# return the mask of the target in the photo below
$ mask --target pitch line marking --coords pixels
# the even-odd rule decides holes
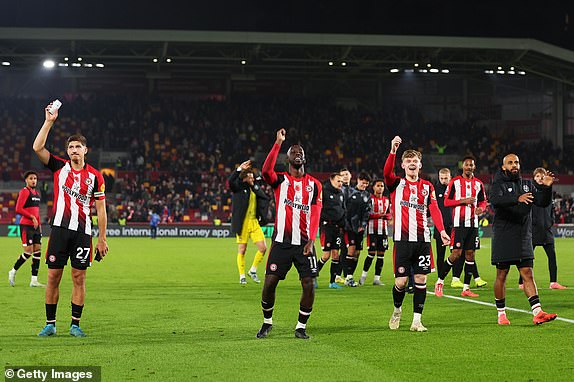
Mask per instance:
[[[489,303],[478,300],[472,300],[456,296],[453,296],[444,294],[443,297],[449,298],[451,299],[474,303],[477,304],[496,308],[496,305],[492,303]],[[532,315],[532,312],[526,310],[508,307],[506,307],[506,311],[507,310],[524,313],[531,315]],[[562,321],[574,324],[574,320],[558,316],[556,319]],[[435,293],[433,292],[427,291],[428,294],[435,295]]]

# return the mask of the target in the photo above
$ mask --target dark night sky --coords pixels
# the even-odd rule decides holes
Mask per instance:
[[[200,2],[189,0],[165,0],[115,1],[57,0],[50,2],[35,0],[4,1],[0,18],[0,26],[29,27],[76,27],[99,28],[209,30],[338,33],[414,35],[507,37],[534,38],[565,47],[574,49],[574,37],[573,26],[566,19],[566,14],[574,18],[574,1],[553,0],[542,2],[488,1],[474,2],[462,0],[456,1],[414,1],[410,0],[382,1],[319,1],[309,0],[305,2],[284,0],[280,1],[209,0]]]

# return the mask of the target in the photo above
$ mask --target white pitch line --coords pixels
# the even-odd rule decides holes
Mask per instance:
[[[456,296],[454,296],[443,294],[443,297],[477,304],[496,308],[496,305],[492,303],[489,303],[478,300],[472,300]],[[515,308],[507,307],[506,306],[506,310],[507,310],[524,313],[531,315],[532,315],[532,312],[530,311]],[[574,320],[558,316],[556,319],[562,321],[574,324]],[[434,294],[436,293],[427,291],[427,294],[436,295]]]

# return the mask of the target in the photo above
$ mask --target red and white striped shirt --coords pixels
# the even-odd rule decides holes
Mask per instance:
[[[83,232],[91,236],[91,230],[92,226],[91,217],[91,208],[95,200],[105,200],[105,183],[101,173],[90,165],[86,164],[82,170],[77,171],[72,168],[69,160],[65,160],[54,155],[50,154],[49,162],[46,166],[54,173],[54,200],[52,218],[52,226],[56,226],[68,229],[74,231]]]
[[[32,216],[35,217],[38,223],[41,224],[40,216],[39,214],[40,196],[37,190],[28,187],[24,187],[19,193],[18,198],[16,204],[15,212],[21,216],[20,224],[34,226]]]
[[[431,236],[428,224],[427,214],[429,210],[436,228],[440,231],[444,230],[442,218],[437,202],[433,185],[428,181],[419,178],[416,182],[411,182],[404,178],[397,177],[394,173],[395,154],[389,154],[384,169],[384,177],[387,187],[391,193],[391,200],[394,222],[394,241],[423,242],[431,242]]]
[[[390,220],[389,211],[390,201],[387,197],[383,196],[379,198],[374,195],[371,195],[371,212],[369,216],[369,221],[367,229],[367,233],[370,234],[387,235],[387,220]]]
[[[445,207],[452,207],[453,227],[478,227],[478,217],[475,213],[477,206],[485,210],[487,202],[483,183],[478,178],[474,177],[470,179],[465,178],[459,175],[451,180],[445,192]],[[459,200],[472,197],[476,199],[474,204],[461,204]]]
[[[299,245],[304,244],[311,239],[315,239],[317,235],[322,204],[322,185],[318,180],[307,174],[297,179],[286,173],[275,173],[274,167],[279,149],[279,145],[275,144],[264,163],[262,171],[263,177],[274,189],[276,208],[276,216],[273,237],[274,241],[288,244]]]

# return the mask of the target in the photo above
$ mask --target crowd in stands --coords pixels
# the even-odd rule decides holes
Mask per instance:
[[[112,221],[123,218],[128,222],[146,222],[152,210],[158,213],[164,222],[202,222],[217,220],[228,221],[230,212],[230,192],[226,183],[227,176],[244,160],[251,158],[260,169],[278,128],[287,129],[287,144],[301,143],[305,149],[308,163],[307,169],[312,173],[327,173],[346,167],[355,173],[362,169],[380,177],[391,139],[396,134],[403,136],[403,147],[414,147],[426,154],[463,156],[472,153],[477,159],[477,172],[492,173],[498,168],[502,154],[511,151],[519,153],[524,172],[543,165],[558,173],[567,173],[573,168],[574,154],[562,153],[548,141],[517,141],[510,136],[495,135],[479,121],[450,122],[426,121],[416,107],[392,103],[374,111],[361,107],[351,109],[341,107],[329,98],[265,98],[239,97],[224,101],[208,100],[187,100],[164,97],[82,96],[64,98],[59,118],[49,137],[49,150],[65,157],[64,144],[67,135],[78,132],[84,133],[93,149],[128,152],[127,159],[115,164],[115,181],[112,188],[108,186],[110,217]],[[42,101],[31,99],[0,99],[2,131],[0,135],[0,157],[4,180],[9,180],[9,170],[23,171],[31,165],[32,142],[44,118]],[[563,199],[560,215],[565,220],[571,220],[572,199]]]

